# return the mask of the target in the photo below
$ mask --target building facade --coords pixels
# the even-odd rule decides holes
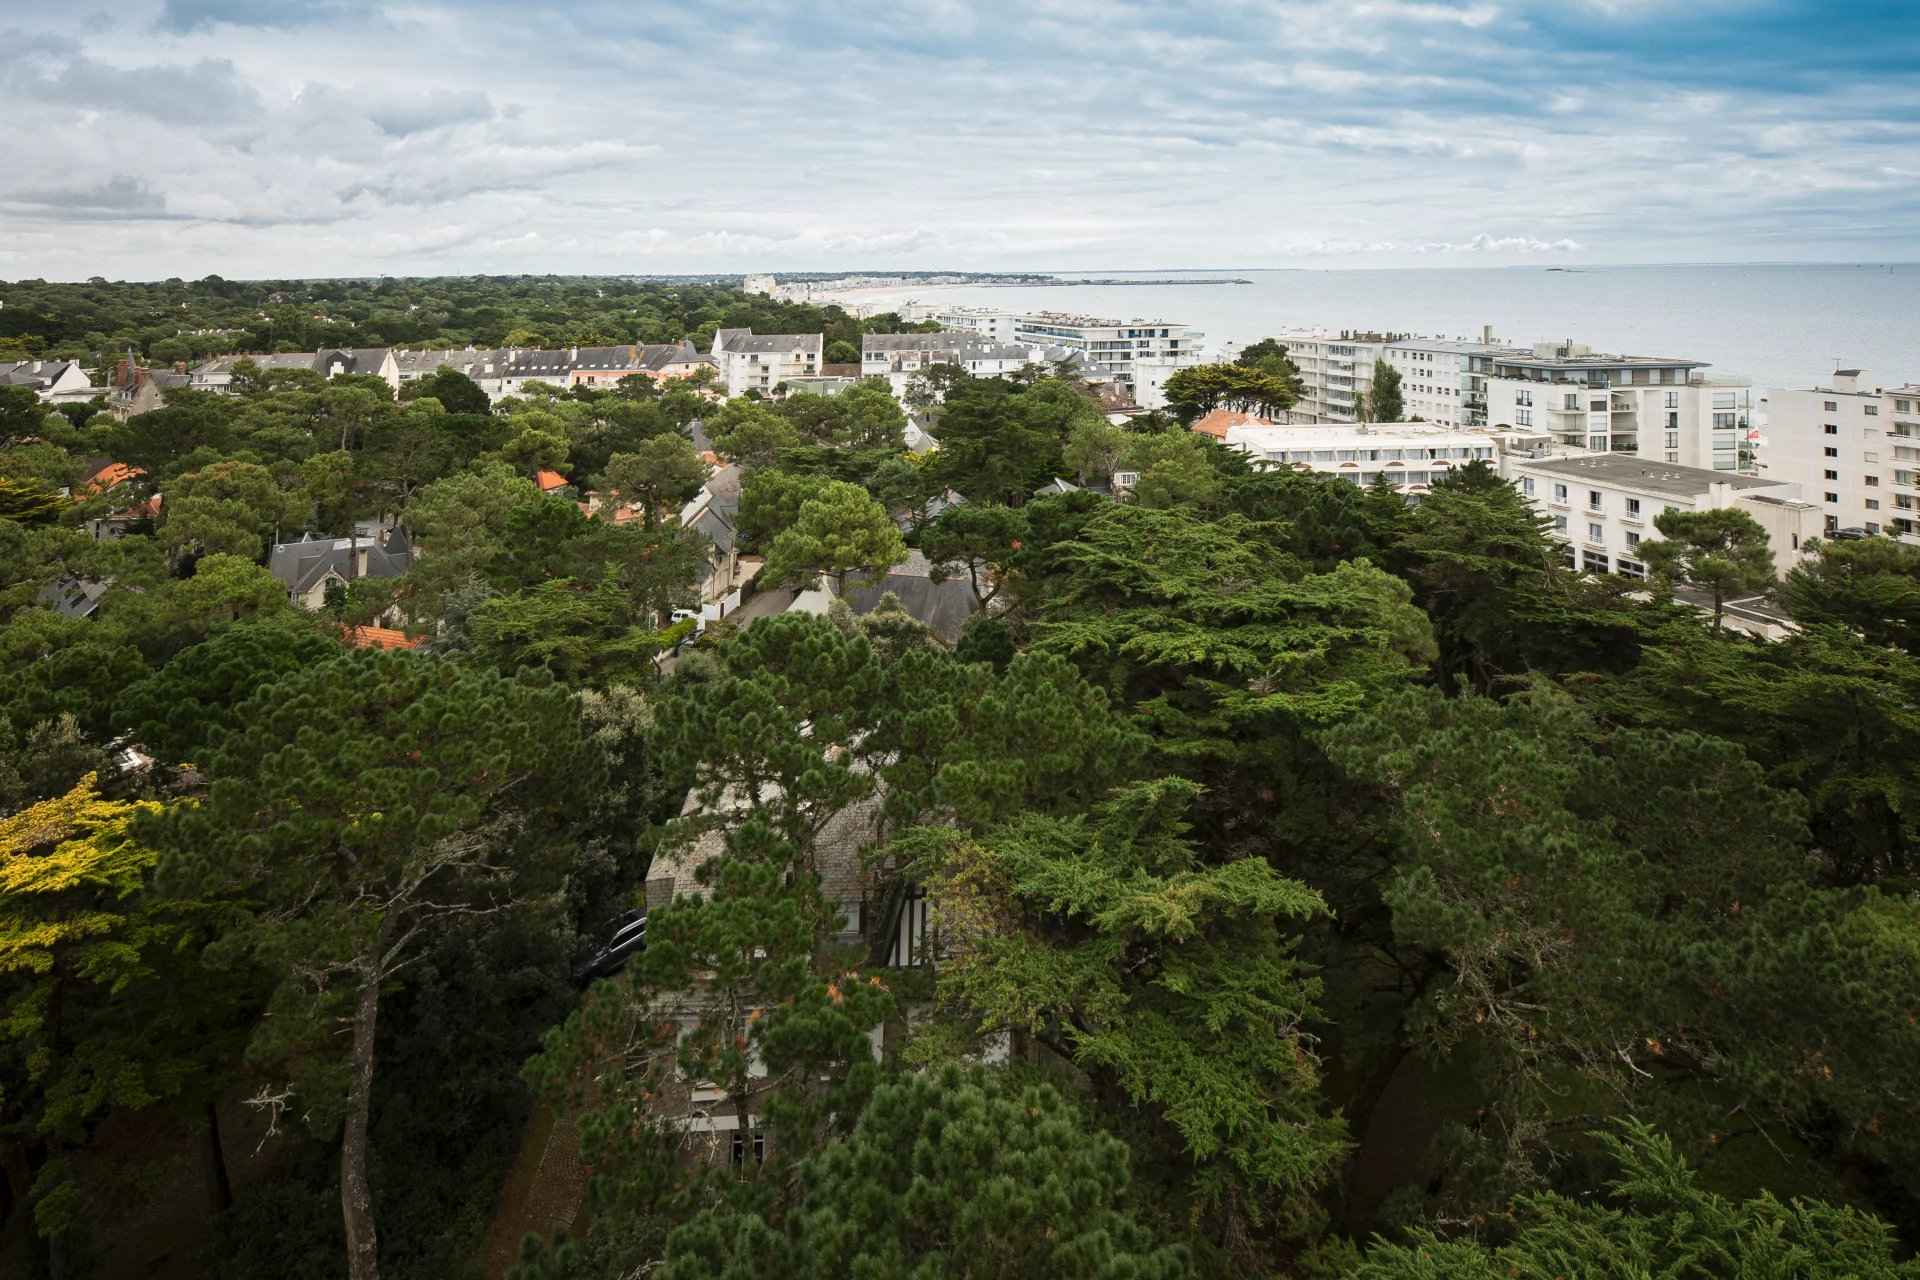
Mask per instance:
[[[1820,507],[1823,532],[1848,530],[1920,541],[1920,385],[1912,384],[1886,389],[1868,385],[1861,370],[1839,370],[1825,387],[1770,392],[1767,402],[1768,422],[1760,455],[1760,474],[1799,486],[1801,496]]]
[[[723,330],[716,335],[713,354],[726,393],[730,398],[755,389],[768,396],[789,379],[819,376],[823,360],[823,335],[818,333],[799,335],[753,335],[751,331]]]
[[[1179,323],[1156,320],[1112,320],[1058,312],[1033,312],[1016,316],[1012,341],[1018,345],[1065,348],[1069,354],[1079,356],[1089,374],[1106,376],[1132,390],[1136,387],[1136,362],[1177,367],[1201,363],[1204,334]]]
[[[1383,479],[1405,495],[1417,496],[1455,470],[1479,460],[1495,467],[1498,462],[1498,441],[1483,433],[1422,423],[1401,422],[1350,426],[1327,425],[1234,423],[1226,426],[1221,438],[1226,445],[1247,454],[1257,463],[1337,475],[1358,486],[1369,486]]]
[[[1370,386],[1375,363],[1383,358],[1389,345],[1405,335],[1352,331],[1298,331],[1273,335],[1299,370],[1300,394],[1288,417],[1295,424],[1348,424],[1360,421],[1361,400]]]
[[[1626,356],[1597,353],[1576,343],[1541,344],[1526,352],[1495,355],[1486,381],[1486,422],[1496,429],[1514,428],[1545,432],[1560,444],[1597,453],[1622,453],[1645,461],[1728,472],[1750,469],[1751,388],[1727,382],[1714,383],[1699,373],[1705,362],[1667,357]]]
[[[1527,354],[1526,350],[1495,343],[1489,331],[1480,341],[1413,337],[1387,344],[1381,357],[1400,374],[1404,415],[1447,426],[1480,427],[1487,426],[1487,385],[1496,357]]]
[[[1800,561],[1805,542],[1821,533],[1817,506],[1801,500],[1796,485],[1780,480],[1646,460],[1617,453],[1562,453],[1545,449],[1507,453],[1502,470],[1542,516],[1552,520],[1552,531],[1570,564],[1585,571],[1645,578],[1648,572],[1640,547],[1661,537],[1653,522],[1663,512],[1736,508],[1752,516],[1767,530],[1778,576]]]

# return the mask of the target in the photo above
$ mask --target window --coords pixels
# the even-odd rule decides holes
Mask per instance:
[[[1878,487],[1880,481],[1878,475],[1868,475],[1862,478],[1866,487]]]
[[[1599,510],[1603,509],[1603,497],[1601,491],[1593,491],[1589,490],[1587,506],[1589,510]]]
[[[1608,573],[1608,559],[1606,555],[1592,551],[1583,551],[1582,566],[1587,572],[1603,574]]]
[[[1833,470],[1825,470],[1823,473],[1823,479],[1830,481],[1837,481],[1838,477],[1837,471]]]
[[[1896,399],[1895,404],[1895,413],[1901,413],[1911,412],[1911,402],[1906,399]]]
[[[1635,548],[1640,544],[1642,537],[1638,532],[1628,531],[1625,535],[1626,546],[1630,549]]]
[[[1880,502],[1876,499],[1865,499],[1865,509],[1876,511],[1880,509]]]
[[[1553,499],[1555,503],[1565,504],[1568,500],[1568,486],[1563,483],[1555,483],[1553,487]]]
[[[1625,503],[1627,517],[1639,519],[1641,512],[1641,500],[1637,498],[1626,498]]]
[[[1824,410],[1828,412],[1837,412],[1838,407],[1837,402],[1830,400],[1823,402]]]
[[[744,1168],[747,1162],[748,1153],[750,1148],[754,1165],[763,1164],[765,1159],[765,1134],[757,1130],[752,1132],[749,1145],[748,1136],[737,1130],[732,1134],[731,1153],[731,1165],[736,1168]]]
[[[1879,410],[1879,406],[1874,404],[1867,404],[1862,406],[1862,411],[1865,416],[1878,416]]]
[[[1616,568],[1618,573],[1625,576],[1642,579],[1646,578],[1646,570],[1644,564],[1624,559],[1616,560]]]
[[[1670,450],[1665,452],[1665,461],[1669,463],[1679,463],[1678,451]]]
[[[1836,447],[1825,447],[1823,450],[1823,456],[1836,459],[1839,455]]]
[[[1564,408],[1568,410],[1577,410],[1579,407],[1579,398],[1577,393],[1565,393],[1563,402]]]
[[[1825,502],[1833,504],[1837,504],[1839,500],[1837,493],[1827,491],[1824,495]]]
[[[1713,429],[1717,431],[1730,430],[1735,427],[1735,414],[1728,412],[1715,412],[1713,416]]]
[[[1838,435],[1838,429],[1836,424],[1826,424],[1822,427],[1825,435]]]
[[[1678,429],[1678,414],[1670,411],[1666,416],[1666,428],[1671,429]]]
[[[1523,477],[1521,483],[1521,487],[1523,494],[1530,497],[1534,495],[1535,491],[1535,483],[1532,477]]]
[[[1569,525],[1568,518],[1565,514],[1559,514],[1554,516],[1554,526],[1556,533],[1567,534]]]
[[[1604,531],[1603,526],[1597,523],[1589,523],[1587,527],[1588,539],[1591,543],[1604,544]]]
[[[1679,432],[1670,430],[1665,432],[1665,447],[1668,449],[1678,449],[1679,445]]]

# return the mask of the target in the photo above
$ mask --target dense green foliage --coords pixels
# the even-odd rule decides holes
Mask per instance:
[[[1875,538],[1819,544],[1778,590],[1803,629],[1767,644],[1716,625],[1717,605],[1772,582],[1772,551],[1757,525],[1716,512],[1660,517],[1647,583],[1574,573],[1529,503],[1482,464],[1460,469],[1419,501],[1313,474],[1265,469],[1158,414],[1114,424],[1087,388],[1053,370],[985,380],[945,367],[906,396],[937,449],[908,452],[906,413],[883,385],[727,402],[696,384],[528,389],[496,404],[448,370],[393,397],[383,381],[239,368],[233,395],[182,392],[137,418],[0,391],[0,1269],[30,1278],[145,1274],[566,1277],[1329,1276],[1907,1276],[1920,1235],[1920,667],[1913,549]],[[702,340],[720,325],[823,332],[841,355],[873,324],[692,282],[502,280],[228,283],[0,288],[0,344],[89,357],[333,345]],[[752,623],[687,620],[699,583],[730,555],[676,517],[711,478],[698,433],[740,470],[735,552],[762,557]],[[1285,408],[1298,379],[1279,342],[1169,384],[1179,414]],[[403,562],[292,602],[267,545],[306,534],[404,550]],[[787,585],[850,589],[890,566],[902,600],[783,613]],[[614,973],[587,965],[635,912],[647,939]],[[969,620],[936,628],[933,595]]]

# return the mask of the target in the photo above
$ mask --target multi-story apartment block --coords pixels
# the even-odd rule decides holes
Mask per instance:
[[[1069,353],[1079,355],[1089,375],[1109,377],[1129,390],[1135,390],[1136,363],[1179,365],[1201,364],[1203,334],[1185,325],[1162,320],[1112,320],[1057,312],[1034,312],[1015,317],[1013,339],[1016,344],[1066,348]]]
[[[775,277],[770,274],[759,273],[744,275],[740,287],[743,293],[771,296],[775,293],[778,286]]]
[[[924,316],[910,316],[902,309],[902,320],[931,319],[946,329],[973,333],[996,343],[1013,343],[1019,317],[1017,313],[997,308],[951,305],[946,306],[928,306]]]
[[[1362,399],[1370,386],[1375,363],[1384,357],[1389,345],[1405,335],[1352,331],[1296,331],[1275,335],[1299,370],[1301,394],[1290,412],[1290,421],[1300,424],[1342,424],[1360,421]]]
[[[1478,341],[1412,337],[1387,344],[1382,358],[1400,374],[1404,415],[1449,426],[1478,427],[1487,425],[1487,384],[1497,357],[1529,355],[1526,350],[1493,342],[1490,330]]]
[[[1798,484],[1804,498],[1819,505],[1824,532],[1855,531],[1920,541],[1920,385],[1910,384],[1889,389],[1865,386],[1861,370],[1839,370],[1825,387],[1770,392],[1760,471],[1768,477]]]
[[[1002,377],[1033,365],[1070,357],[1063,348],[1047,348],[986,340],[966,331],[945,331],[936,333],[904,334],[867,334],[862,337],[861,377],[884,377],[897,398],[903,398],[912,379],[935,365],[952,364],[974,377]]]
[[[1674,358],[1602,354],[1573,343],[1548,343],[1528,351],[1494,355],[1486,381],[1486,422],[1496,427],[1541,430],[1561,444],[1595,453],[1622,453],[1653,462],[1732,472],[1751,462],[1749,444],[1751,392],[1746,386],[1708,381],[1699,373],[1705,362]]]
[[[721,372],[722,382],[728,396],[737,396],[751,389],[769,394],[788,379],[819,375],[823,361],[823,335],[818,333],[795,335],[755,335],[749,330],[719,330],[714,340],[712,355]]]
[[[1569,564],[1586,571],[1642,578],[1648,576],[1640,545],[1661,538],[1653,522],[1662,512],[1736,508],[1751,514],[1768,532],[1777,573],[1783,576],[1800,558],[1804,543],[1821,532],[1817,505],[1802,500],[1797,485],[1777,479],[1647,460],[1612,452],[1561,451],[1550,446],[1503,453],[1502,470],[1543,516],[1549,518]]]
[[[1401,422],[1351,426],[1238,423],[1226,426],[1222,442],[1249,455],[1257,463],[1338,475],[1359,486],[1370,486],[1383,477],[1403,493],[1417,495],[1455,469],[1479,461],[1496,464],[1498,442],[1488,434],[1422,423]]]

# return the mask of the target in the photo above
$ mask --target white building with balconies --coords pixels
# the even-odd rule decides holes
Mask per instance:
[[[1920,542],[1920,385],[1912,384],[1886,389],[1865,385],[1862,370],[1839,370],[1825,387],[1770,392],[1767,398],[1768,422],[1760,455],[1761,474],[1798,485],[1806,500],[1819,504],[1825,533],[1854,530],[1867,534],[1886,534]]]
[[[1601,354],[1571,342],[1541,344],[1528,351],[1493,355],[1486,384],[1486,423],[1496,430],[1512,428],[1544,432],[1562,445],[1595,453],[1623,453],[1647,461],[1726,472],[1752,469],[1751,388],[1730,382],[1713,382],[1699,373],[1705,362],[1673,358]]]
[[[1400,422],[1348,426],[1236,424],[1226,427],[1222,442],[1248,455],[1256,464],[1337,475],[1358,486],[1369,486],[1383,479],[1405,495],[1417,496],[1453,471],[1479,461],[1497,465],[1499,441],[1484,433],[1422,423]]]
[[[1168,368],[1202,364],[1204,334],[1185,325],[1163,320],[1114,320],[1057,312],[1024,313],[1014,318],[1014,344],[1061,348],[1081,358],[1081,365],[1091,377],[1105,377],[1136,391],[1136,363],[1159,366],[1158,378],[1163,382]]]
[[[720,371],[727,394],[731,398],[752,389],[769,396],[790,379],[819,376],[823,360],[823,334],[755,335],[749,330],[721,330],[716,335],[711,354]]]
[[[1612,452],[1557,451],[1550,446],[1533,452],[1511,452],[1503,458],[1503,471],[1540,514],[1553,522],[1552,531],[1571,566],[1590,572],[1645,578],[1648,571],[1640,547],[1661,537],[1653,521],[1664,512],[1736,508],[1754,517],[1767,531],[1777,574],[1782,576],[1802,558],[1804,543],[1821,532],[1817,506],[1802,500],[1798,485],[1778,479],[1647,460]]]

